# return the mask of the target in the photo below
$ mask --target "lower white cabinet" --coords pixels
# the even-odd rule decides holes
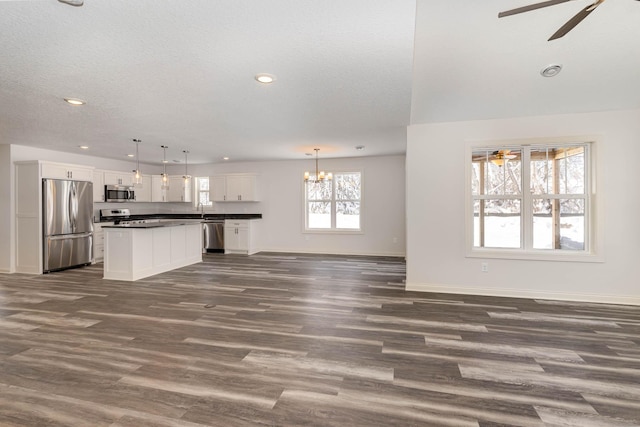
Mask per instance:
[[[93,240],[93,255],[95,263],[103,261],[104,257],[104,232],[102,227],[108,225],[113,225],[113,222],[105,222],[101,223],[94,223]]]
[[[104,279],[134,281],[139,279],[196,263],[202,261],[202,227],[200,223],[169,226],[161,226],[153,228],[143,228],[109,227],[104,229],[105,236]]]
[[[224,239],[225,254],[246,254],[250,255],[258,252],[257,243],[257,232],[256,228],[258,220],[230,220],[225,220]]]

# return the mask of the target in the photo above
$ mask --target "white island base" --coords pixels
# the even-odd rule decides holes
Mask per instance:
[[[178,223],[170,223],[152,226],[108,226],[104,227],[104,279],[133,281],[164,272],[196,263],[202,262],[202,226],[199,222],[190,224]]]

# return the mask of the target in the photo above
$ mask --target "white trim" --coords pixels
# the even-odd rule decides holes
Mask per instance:
[[[300,249],[293,249],[289,247],[285,248],[261,248],[256,254],[265,253],[269,253],[273,252],[278,253],[301,254],[313,254],[336,255],[368,256],[391,257],[398,257],[405,258],[406,254],[405,252],[369,252],[347,251],[337,251],[328,249],[324,250],[320,249],[316,250]]]
[[[632,305],[640,306],[640,296],[636,295],[614,295],[582,293],[555,292],[525,289],[527,290],[521,290],[498,288],[468,287],[452,285],[443,285],[420,283],[407,283],[405,287],[405,291],[474,295],[504,297],[553,300],[602,303]]]

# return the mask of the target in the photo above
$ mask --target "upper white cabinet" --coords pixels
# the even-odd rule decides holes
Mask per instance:
[[[210,192],[210,200],[215,202],[219,202],[226,201],[226,176],[214,176],[209,178]]]
[[[251,174],[232,174],[234,175],[214,176],[210,178],[210,200],[218,202],[247,202],[259,200],[257,184],[258,176]]]
[[[129,186],[133,185],[133,173],[114,171],[104,171],[104,185],[120,185]]]
[[[152,175],[142,175],[142,184],[134,186],[135,202],[152,202]]]
[[[191,202],[192,199],[191,194],[191,179],[185,182],[184,178],[181,176],[169,176],[169,188],[167,191],[167,201],[172,202]]]
[[[93,202],[105,202],[104,189],[104,170],[94,170],[92,179],[93,183]]]
[[[66,164],[46,162],[42,162],[40,165],[42,178],[61,179],[65,179],[81,181],[86,181],[93,182],[93,168]]]
[[[161,175],[152,175],[151,192],[151,202],[167,202],[167,194],[166,190],[162,188],[162,179]]]

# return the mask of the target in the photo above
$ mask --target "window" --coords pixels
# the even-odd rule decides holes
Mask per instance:
[[[475,147],[471,147],[470,188],[471,209],[468,214],[472,218],[469,242],[472,251],[483,253],[489,250],[508,252],[592,254],[591,212],[592,208],[590,185],[592,178],[590,154],[592,144],[586,143],[558,143]]]
[[[196,207],[205,206],[212,206],[212,201],[210,200],[209,183],[209,177],[195,177],[195,189],[196,193],[195,202]]]
[[[315,177],[310,177],[310,181],[305,184],[305,196],[306,230],[344,230],[359,231],[361,227],[360,217],[362,204],[361,199],[362,185],[360,172],[350,172],[348,173],[335,173],[332,181],[312,182]]]

